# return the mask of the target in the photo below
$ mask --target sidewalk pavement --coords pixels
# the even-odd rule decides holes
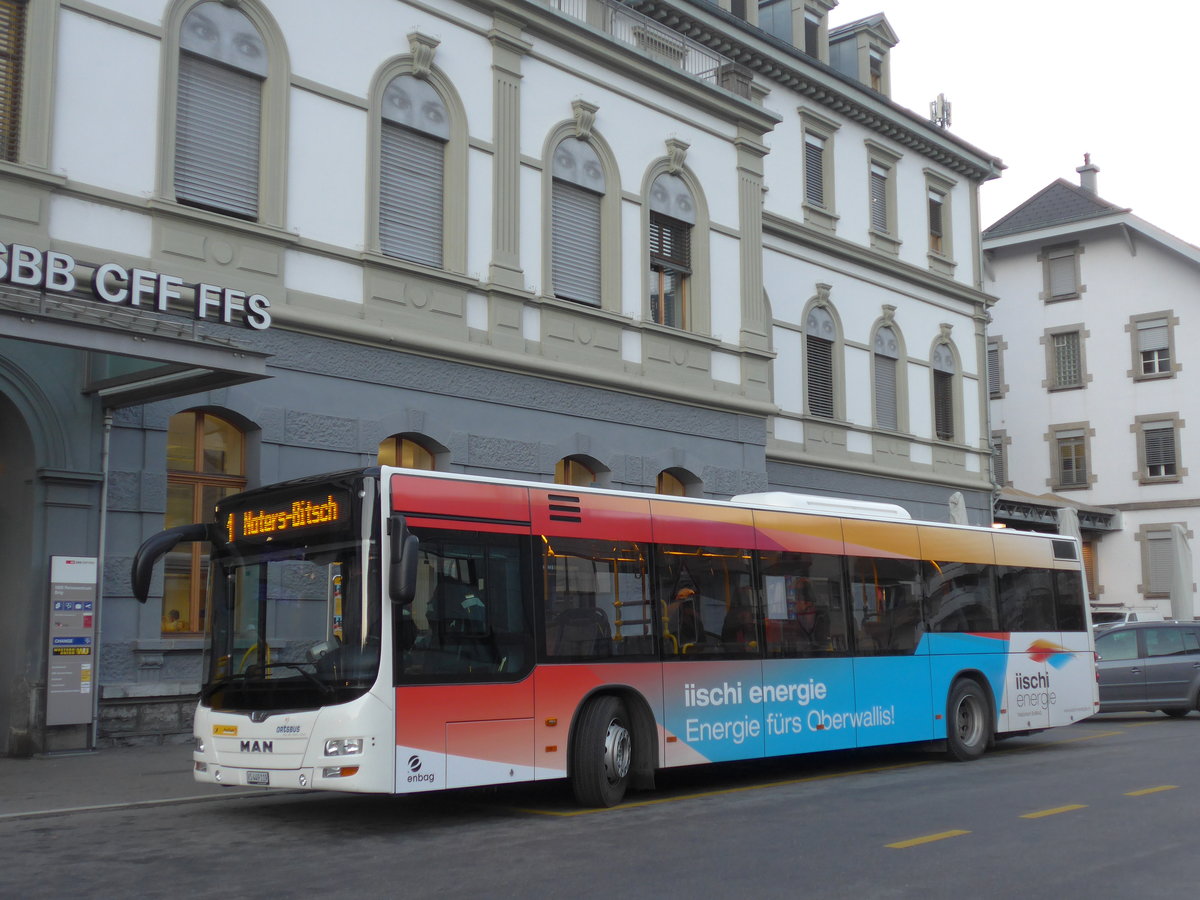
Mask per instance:
[[[206,801],[261,793],[267,789],[234,789],[215,785],[195,783],[192,776],[192,743],[185,743],[101,749],[97,751],[41,755],[30,758],[0,758],[0,823],[17,819],[45,817],[83,811]]]

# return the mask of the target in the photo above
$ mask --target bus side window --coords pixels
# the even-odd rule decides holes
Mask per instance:
[[[1088,630],[1088,617],[1083,595],[1082,579],[1079,570],[1056,570],[1054,576],[1057,620],[1058,630],[1063,631],[1083,632]]]
[[[748,550],[694,546],[660,545],[657,550],[655,565],[655,594],[658,606],[657,615],[662,651],[665,657],[703,656],[733,658],[757,657],[761,654],[760,611],[752,573],[753,554]]]
[[[926,560],[922,563],[926,617],[929,630],[936,633],[992,632],[998,630],[998,616],[997,601],[990,567],[985,564]]]
[[[769,657],[806,657],[844,654],[849,648],[843,585],[842,557],[813,554],[770,551],[760,553],[759,560],[765,595],[765,630],[766,652]]]
[[[902,559],[854,558],[850,560],[852,608],[854,615],[856,646],[860,655],[909,655],[914,651],[924,630],[921,600],[921,581],[918,561]]]
[[[510,535],[421,530],[416,594],[412,602],[397,610],[397,677],[401,680],[443,680],[447,675],[470,680],[492,680],[520,676],[533,663],[522,588],[525,578],[519,537]]]
[[[998,570],[1000,625],[1002,630],[1010,632],[1042,632],[1058,630],[1053,605],[1053,592],[1052,571],[1047,569],[1000,566]]]
[[[653,653],[653,609],[648,588],[647,565],[644,548],[638,543],[548,537],[543,540],[544,574],[543,643],[546,656],[558,659],[584,658],[590,659],[646,656]]]

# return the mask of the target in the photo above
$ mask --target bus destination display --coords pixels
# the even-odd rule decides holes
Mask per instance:
[[[275,503],[237,511],[227,511],[225,525],[229,541],[269,541],[277,537],[287,537],[334,526],[346,520],[349,513],[349,501],[345,494],[338,492],[320,496],[281,500]]]

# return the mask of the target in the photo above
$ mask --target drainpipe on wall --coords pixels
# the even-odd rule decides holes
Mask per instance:
[[[92,665],[92,720],[90,733],[89,750],[96,751],[98,742],[100,678],[101,618],[104,602],[104,577],[106,557],[107,504],[108,497],[110,443],[113,418],[113,410],[105,407],[101,463],[100,520],[98,534],[97,567],[97,588],[94,627],[94,651]]]

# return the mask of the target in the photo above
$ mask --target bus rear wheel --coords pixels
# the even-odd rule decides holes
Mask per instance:
[[[970,761],[980,758],[992,741],[992,727],[989,704],[983,690],[976,681],[968,679],[962,679],[955,683],[950,693],[947,706],[947,755],[955,761]]]
[[[572,786],[576,800],[582,805],[594,807],[612,807],[622,800],[629,784],[633,750],[633,743],[627,714],[623,703],[617,697],[606,695],[590,701],[584,709],[572,747]]]

